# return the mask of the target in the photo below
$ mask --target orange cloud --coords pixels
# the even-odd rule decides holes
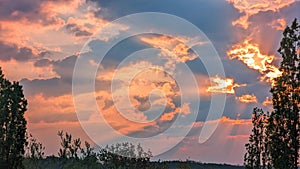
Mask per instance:
[[[11,61],[3,62],[5,61],[0,61],[0,64],[5,75],[8,79],[15,81],[19,81],[25,78],[30,79],[28,80],[39,79],[46,79],[51,78],[58,77],[57,73],[53,71],[53,67],[52,65],[45,67],[38,67],[34,66],[34,62],[29,61],[25,62],[19,62],[15,60],[9,60]]]
[[[185,104],[187,103],[183,104],[183,106],[181,107],[176,108],[175,111],[171,112],[165,113],[160,117],[160,120],[165,121],[170,121],[174,119],[177,114],[181,115],[183,117],[177,117],[180,118],[184,117],[189,114],[190,114],[190,109],[189,104]]]
[[[190,52],[189,50],[190,48],[184,44],[188,41],[188,39],[179,37],[177,38],[173,38],[166,36],[156,36],[154,37],[144,37],[140,38],[141,41],[154,47],[155,48],[161,49],[164,53],[165,54],[169,56],[167,57],[171,57],[177,61],[185,62],[188,61],[196,59],[197,57],[195,54]]]
[[[241,61],[246,64],[249,68],[259,71],[263,76],[260,80],[265,80],[272,83],[275,78],[279,77],[282,73],[278,68],[273,65],[272,64],[273,61],[275,56],[266,55],[262,54],[259,48],[258,44],[252,43],[251,44],[247,38],[243,43],[232,46],[232,49],[227,52],[227,54],[230,58],[231,59],[237,59]]]
[[[48,123],[54,123],[62,121],[73,121],[71,122],[77,121],[77,117],[74,108],[72,95],[65,95],[57,97],[53,97],[45,98],[42,94],[40,94],[30,97],[28,97],[28,112],[26,113],[26,117],[29,121],[31,123],[45,122]]]
[[[13,12],[14,15],[20,15],[19,20],[7,20],[1,21],[1,28],[0,39],[10,44],[15,44],[20,47],[27,47],[33,50],[33,52],[39,53],[41,51],[56,51],[60,47],[63,53],[72,54],[78,51],[86,41],[87,35],[90,35],[98,30],[105,25],[108,21],[94,15],[94,12],[100,10],[96,3],[91,1],[87,2],[80,0],[71,0],[69,1],[44,1],[38,4],[38,12],[33,14],[22,13],[18,11]],[[71,45],[75,46],[71,51],[70,48]],[[68,46],[66,49],[61,46]]]
[[[36,7],[35,12],[28,11],[25,13],[16,9],[11,14],[15,17],[12,19],[1,20],[0,42],[10,45],[15,45],[18,49],[25,47],[30,50],[31,50],[34,56],[39,56],[44,53],[46,54],[42,56],[47,58],[51,54],[51,60],[56,60],[63,59],[62,56],[65,57],[73,54],[79,52],[89,36],[103,27],[108,21],[95,15],[95,12],[100,10],[96,2],[79,0],[71,0],[67,1],[38,1],[35,3]],[[25,63],[20,63],[16,61],[1,62],[1,66],[6,72],[10,79],[19,80],[22,78],[35,79],[47,79],[57,77],[56,73],[52,71],[52,66],[37,68],[32,64],[40,57],[35,57]]]
[[[232,25],[236,25],[240,26],[245,29],[247,29],[249,26],[249,17],[250,17],[261,12],[270,11],[276,12],[277,11],[280,9],[290,5],[297,1],[293,0],[278,0],[274,1],[266,0],[227,0],[227,2],[232,3],[235,8],[239,10],[240,13],[244,13],[244,16],[241,17],[237,20],[232,22]]]
[[[255,95],[253,94],[246,94],[239,97],[236,97],[236,100],[237,98],[240,102],[247,103],[257,103],[257,99]]]
[[[160,129],[164,127],[163,121],[172,121],[176,117],[183,118],[190,113],[189,103],[183,103],[182,106],[178,106],[181,94],[177,84],[175,80],[172,76],[165,72],[163,68],[144,61],[140,61],[124,66],[120,67],[116,70],[110,69],[106,71],[104,70],[98,73],[97,79],[111,81],[119,87],[112,90],[106,89],[97,93],[98,103],[100,109],[106,121],[118,131],[124,134],[129,134],[146,130],[145,128],[152,128],[152,131],[148,131],[150,134],[163,129]]]
[[[267,97],[266,98],[263,102],[264,107],[265,106],[272,105],[273,103],[271,98]]]
[[[282,31],[286,28],[287,24],[285,20],[286,19],[281,18],[279,19],[278,19],[274,21],[270,24],[271,27],[277,30]]]
[[[223,78],[217,75],[216,76],[211,78],[210,81],[211,79],[212,86],[209,86],[206,91],[208,92],[215,93],[222,93],[233,94],[235,93],[234,88],[244,86],[246,86],[246,84],[236,84],[232,78]]]

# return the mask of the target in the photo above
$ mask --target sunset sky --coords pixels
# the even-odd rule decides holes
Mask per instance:
[[[284,28],[296,18],[300,20],[300,0],[210,0],[166,0],[162,1],[132,0],[109,1],[105,0],[58,0],[54,1],[40,0],[15,1],[9,0],[0,0],[0,65],[6,77],[12,81],[20,81],[24,88],[24,92],[28,102],[28,110],[25,115],[28,122],[28,131],[46,146],[46,155],[57,154],[59,143],[58,130],[63,130],[94,144],[124,140],[107,130],[104,124],[108,124],[120,134],[136,138],[146,138],[158,135],[159,143],[144,140],[154,152],[163,152],[153,159],[173,160],[177,159],[219,163],[242,164],[245,150],[244,145],[248,140],[248,136],[251,130],[251,112],[254,107],[260,107],[267,111],[272,111],[270,89],[273,79],[281,75],[278,67],[281,60],[277,52]],[[156,12],[170,14],[184,19],[194,25],[208,37],[183,36],[179,33],[176,37],[155,33],[157,30],[165,32],[174,30],[165,30],[158,25],[147,24],[146,20],[135,22],[134,17],[125,22],[118,23],[114,20],[124,16],[143,12]],[[226,74],[210,74],[203,60],[208,55],[193,51],[190,46],[196,41],[197,45],[202,46],[204,52],[209,53],[206,45],[214,47]],[[148,29],[154,33],[140,34],[124,39],[113,47],[102,60],[96,58],[104,47],[113,44],[114,40],[134,32],[139,29]],[[224,110],[212,118],[208,118],[212,97],[226,98]],[[217,126],[212,135],[202,143],[199,143],[199,136],[204,124]],[[76,79],[74,83],[73,74],[75,63],[79,66],[85,63],[85,67],[77,70]],[[174,26],[184,32],[185,27],[179,24]],[[89,70],[97,70],[91,80]],[[90,79],[92,83],[93,91],[87,88]],[[149,19],[159,22],[161,18],[153,18]],[[163,149],[174,144],[167,152]],[[93,109],[93,103],[97,104],[97,110]],[[182,119],[175,126],[176,119]],[[132,25],[138,22],[142,25]],[[217,65],[207,65],[212,68]],[[182,135],[187,131],[187,135]]]

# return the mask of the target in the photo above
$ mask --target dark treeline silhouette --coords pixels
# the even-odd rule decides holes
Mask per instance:
[[[298,169],[299,160],[300,123],[299,110],[300,112],[300,27],[295,18],[292,24],[285,29],[283,33],[283,37],[278,50],[282,57],[282,61],[279,69],[282,73],[282,76],[275,79],[272,87],[270,91],[273,97],[272,102],[274,110],[271,113],[265,112],[261,109],[255,108],[253,111],[252,120],[253,126],[252,133],[249,138],[249,143],[246,144],[246,149],[247,151],[244,158],[246,168],[253,169]]]
[[[26,148],[26,154],[23,160],[23,167],[26,169],[197,169],[202,168],[225,169],[242,169],[242,166],[235,166],[223,164],[206,164],[187,160],[185,161],[149,161],[153,154],[149,151],[144,151],[140,144],[135,145],[131,143],[119,143],[101,148],[93,149],[88,142],[85,142],[84,147],[82,147],[80,138],[73,139],[71,134],[60,131],[57,133],[61,140],[61,146],[58,152],[58,157],[52,156],[44,157],[44,146],[31,136],[30,137],[28,146]]]

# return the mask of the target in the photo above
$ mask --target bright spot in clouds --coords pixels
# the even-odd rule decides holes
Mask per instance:
[[[237,97],[235,98],[241,102],[246,103],[257,103],[257,99],[255,95],[253,94],[246,94],[239,97]]]
[[[206,91],[208,92],[215,93],[222,93],[233,94],[235,93],[234,88],[239,87],[246,86],[246,84],[236,84],[232,78],[223,78],[217,75],[216,76],[211,78],[211,86],[208,87]]]
[[[246,39],[242,43],[232,46],[232,49],[227,52],[227,54],[230,58],[231,59],[237,59],[241,61],[245,64],[250,68],[259,71],[263,76],[260,80],[265,80],[272,83],[274,79],[278,77],[282,74],[277,67],[273,65],[273,61],[275,56],[262,54],[259,48],[258,44],[253,43],[249,42],[250,41]]]
[[[239,10],[240,13],[244,13],[245,14],[235,21],[232,22],[232,25],[236,26],[237,25],[241,26],[242,28],[247,29],[249,26],[249,17],[259,13],[260,12],[271,11],[275,12],[282,8],[283,8],[292,4],[296,1],[294,0],[227,0],[227,2],[232,3],[235,8]]]

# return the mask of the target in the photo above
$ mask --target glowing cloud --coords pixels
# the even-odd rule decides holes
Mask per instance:
[[[189,47],[185,45],[185,42],[189,41],[188,40],[184,38],[173,38],[166,36],[157,36],[155,37],[144,37],[140,38],[141,41],[156,48],[160,49],[166,54],[170,57],[170,56],[177,61],[179,61],[184,62],[193,60],[197,58],[197,56],[191,52],[189,51]]]
[[[182,114],[180,115],[184,117],[189,114],[190,114],[190,109],[189,104],[186,103],[185,102],[181,108],[179,107],[175,109],[175,111],[167,113],[164,113],[160,118],[161,121],[170,121],[174,119],[175,115],[180,114]]]
[[[277,30],[282,31],[286,28],[287,24],[285,20],[286,19],[281,18],[279,19],[278,19],[274,21],[270,24],[271,27]]]
[[[272,105],[272,99],[268,97],[266,97],[266,98],[263,102],[262,104],[265,106]]]
[[[239,97],[237,97],[235,98],[241,102],[246,103],[257,103],[257,97],[253,94],[246,94]]]
[[[267,0],[227,0],[227,2],[232,3],[235,8],[239,10],[240,13],[244,13],[245,15],[241,17],[237,20],[232,22],[232,25],[236,25],[240,26],[245,29],[247,29],[249,25],[249,17],[253,15],[257,14],[260,12],[271,11],[275,12],[282,8],[283,8],[292,4],[296,1],[294,0],[277,0],[273,1]]]
[[[210,81],[211,79],[212,86],[209,86],[206,91],[208,92],[215,93],[222,93],[233,94],[235,93],[234,88],[244,86],[246,86],[246,84],[236,84],[232,78],[223,78],[216,75],[216,76],[211,78]]]
[[[275,78],[280,77],[282,73],[278,68],[273,65],[272,66],[273,59],[274,61],[274,56],[265,55],[261,53],[258,45],[253,43],[250,43],[248,39],[246,39],[243,43],[239,44],[233,46],[232,49],[227,52],[227,54],[230,58],[231,59],[237,59],[241,61],[246,64],[249,68],[259,71],[263,76],[260,80],[265,80],[272,83],[274,79]]]

